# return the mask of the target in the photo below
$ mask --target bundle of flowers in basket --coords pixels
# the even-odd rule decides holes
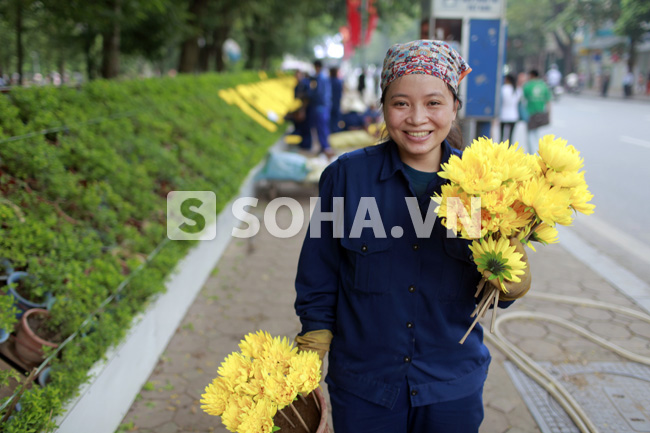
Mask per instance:
[[[218,369],[218,375],[206,388],[201,400],[201,408],[210,415],[220,416],[225,427],[231,432],[246,433],[265,433],[280,430],[273,418],[278,414],[283,419],[282,423],[298,428],[290,418],[297,419],[306,432],[312,432],[296,408],[298,400],[305,405],[310,398],[320,413],[321,404],[313,391],[318,388],[321,378],[321,360],[316,352],[299,352],[287,338],[273,337],[267,332],[259,331],[245,336],[239,345],[240,352],[234,352],[227,356]],[[287,415],[286,409],[293,413],[291,418]]]
[[[588,202],[594,197],[589,191],[584,177],[585,171],[580,171],[584,162],[578,151],[564,140],[553,135],[546,135],[539,140],[539,152],[534,155],[526,154],[516,143],[510,147],[509,142],[495,143],[490,139],[484,138],[477,139],[463,152],[462,157],[452,156],[446,164],[442,164],[439,176],[450,180],[432,199],[439,205],[436,210],[446,228],[454,231],[463,239],[474,239],[470,247],[479,272],[488,271],[492,275],[480,281],[476,296],[483,292],[482,298],[472,315],[477,317],[462,339],[461,344],[490,306],[497,303],[501,292],[508,293],[504,282],[519,282],[526,265],[522,260],[523,255],[517,252],[508,239],[515,237],[534,250],[531,240],[545,244],[557,242],[556,224],[571,225],[576,212],[587,214],[593,213],[594,205]],[[498,280],[501,291],[486,281],[494,279]],[[493,308],[493,325],[497,309]],[[458,215],[462,224],[456,224]]]

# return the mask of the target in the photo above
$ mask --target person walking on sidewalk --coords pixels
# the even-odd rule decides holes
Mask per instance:
[[[529,153],[533,154],[537,152],[539,137],[539,128],[549,123],[550,110],[551,92],[546,84],[540,79],[538,71],[533,69],[529,73],[529,79],[523,86],[523,95],[526,101],[526,107],[529,118],[527,125],[528,129],[528,140],[527,145]]]
[[[451,156],[462,154],[448,138],[461,103],[458,94],[459,81],[472,69],[457,52],[442,41],[419,40],[391,46],[386,55],[381,78],[382,102],[388,137],[383,143],[342,155],[322,173],[319,186],[320,202],[316,204],[298,262],[295,307],[303,328],[295,339],[300,350],[316,350],[322,358],[329,350],[329,365],[326,378],[332,410],[333,428],[338,433],[390,432],[411,433],[477,433],[483,418],[482,390],[491,358],[480,325],[473,329],[463,345],[458,343],[473,320],[469,317],[476,304],[474,293],[481,277],[471,259],[468,240],[447,237],[447,231],[435,217],[431,197],[447,181],[437,174]],[[518,284],[509,284],[506,300],[498,305],[505,307],[530,289],[530,272]],[[422,221],[432,221],[425,234],[420,231]],[[512,244],[526,257],[521,243],[513,239]]]
[[[519,103],[521,96],[521,90],[516,88],[515,76],[509,74],[504,77],[504,83],[501,88],[500,126],[500,138],[502,142],[507,138],[511,146],[513,143],[514,130],[519,117]],[[507,128],[507,137],[505,134]]]
[[[313,110],[313,125],[316,129],[317,135],[321,148],[321,152],[326,154],[330,158],[334,153],[330,146],[329,141],[330,127],[329,123],[332,104],[332,91],[330,79],[328,73],[323,67],[322,61],[316,59],[313,64],[315,69],[315,77],[311,82],[309,94],[309,103]]]

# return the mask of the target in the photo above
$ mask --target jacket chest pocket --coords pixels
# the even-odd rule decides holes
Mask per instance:
[[[348,259],[346,269],[342,269],[342,277],[345,286],[362,293],[373,294],[385,293],[389,288],[392,281],[392,275],[393,269],[390,248],[392,244],[392,239],[362,238],[345,238],[340,241]]]

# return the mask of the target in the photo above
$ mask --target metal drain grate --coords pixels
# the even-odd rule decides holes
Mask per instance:
[[[555,365],[546,361],[538,364],[545,369],[569,391],[596,425],[604,431],[614,431],[618,433],[627,433],[650,432],[650,367],[635,363],[594,362],[585,364],[563,364]],[[543,433],[579,433],[578,429],[557,402],[539,385],[527,376],[511,363],[506,360],[505,368]]]

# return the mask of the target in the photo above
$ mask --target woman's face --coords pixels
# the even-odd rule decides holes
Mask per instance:
[[[438,171],[441,157],[441,144],[447,136],[457,113],[457,105],[451,92],[444,81],[434,76],[423,74],[412,74],[403,76],[397,79],[388,86],[384,101],[384,114],[387,130],[390,136],[397,144],[402,161],[413,168],[423,171]]]

